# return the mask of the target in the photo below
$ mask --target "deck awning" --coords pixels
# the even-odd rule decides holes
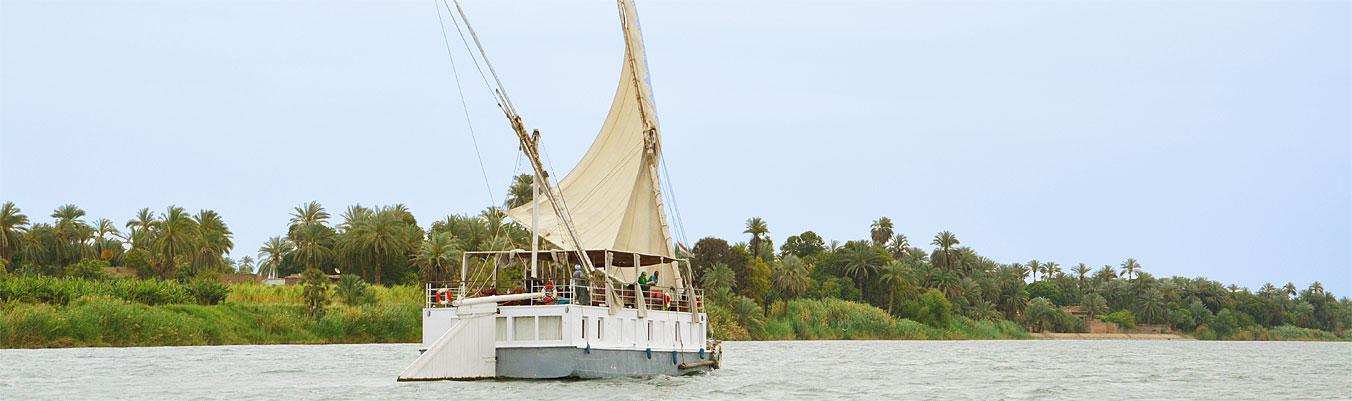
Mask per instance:
[[[610,267],[635,267],[635,257],[638,257],[637,266],[641,267],[668,264],[674,262],[687,261],[685,259],[623,251],[609,250],[587,250],[586,253],[593,265],[599,268],[606,266],[605,256],[608,251],[612,256]],[[577,253],[572,251],[558,250],[539,250],[540,260],[550,260],[572,264],[580,264]],[[505,255],[514,259],[529,260],[531,256],[531,251],[518,249],[505,251],[480,251],[464,252],[468,255],[475,256]]]

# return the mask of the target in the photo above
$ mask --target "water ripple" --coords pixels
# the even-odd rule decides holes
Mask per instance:
[[[727,360],[722,370],[698,376],[559,381],[394,382],[395,375],[416,357],[418,345],[239,346],[18,350],[0,350],[0,399],[66,399],[205,400],[294,399],[352,400],[373,399],[503,398],[512,399],[765,399],[786,400],[912,398],[935,399],[1086,399],[1099,398],[1137,400],[1176,399],[1352,399],[1352,343],[1273,343],[1106,341],[841,341],[837,342],[725,342]]]

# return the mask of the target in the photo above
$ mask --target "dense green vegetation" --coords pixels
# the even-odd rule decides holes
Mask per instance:
[[[825,314],[803,315],[796,310],[823,311],[822,307],[805,309],[805,300],[854,302],[859,307],[870,305],[883,312],[870,320],[898,319],[896,328],[920,322],[932,329],[962,332],[964,327],[1021,327],[1030,331],[1083,332],[1090,323],[1065,311],[1063,307],[1076,306],[1088,314],[1085,318],[1113,322],[1128,330],[1145,324],[1192,334],[1201,339],[1352,339],[1352,303],[1347,298],[1337,299],[1317,282],[1302,291],[1289,283],[1282,287],[1266,284],[1258,292],[1201,278],[1168,277],[1156,278],[1134,259],[1094,269],[1081,262],[1067,270],[1055,262],[999,263],[979,255],[973,248],[961,246],[957,235],[946,231],[934,235],[928,251],[912,244],[906,236],[895,232],[891,220],[883,216],[870,226],[868,239],[828,243],[812,231],[789,236],[776,249],[766,221],[756,217],[745,222],[748,241],[734,244],[719,238],[703,238],[695,244],[690,255],[698,280],[709,293],[720,317],[737,326],[719,333],[730,338],[822,338],[820,329],[802,327],[824,319]],[[868,338],[877,337],[932,338],[936,335],[916,335],[914,330],[873,326],[867,335],[841,330],[825,338]]]
[[[103,337],[80,330],[89,311],[134,312],[139,316],[130,327],[142,330],[177,326],[187,343],[298,342],[416,340],[419,281],[455,280],[463,251],[529,248],[527,231],[506,222],[504,208],[492,207],[475,216],[448,216],[423,228],[404,206],[347,207],[335,224],[330,213],[315,201],[294,207],[287,232],[264,241],[256,255],[231,258],[233,235],[221,216],[210,209],[191,213],[172,205],[159,214],[143,208],[120,227],[107,218],[88,223],[83,209],[66,204],[51,212],[51,223],[34,223],[12,202],[0,206],[0,301],[4,306],[0,343],[16,346],[144,344],[132,340],[159,341],[156,332]],[[1094,269],[1082,262],[1066,269],[1056,262],[999,263],[983,257],[948,231],[936,234],[924,250],[896,231],[891,220],[883,216],[869,227],[866,240],[828,241],[811,231],[785,237],[777,247],[767,222],[757,217],[746,221],[747,241],[734,243],[710,236],[679,252],[690,259],[695,281],[705,288],[716,339],[1020,338],[1028,331],[1080,332],[1093,320],[1110,321],[1125,329],[1153,324],[1208,339],[1352,339],[1352,301],[1336,298],[1316,282],[1307,288],[1267,285],[1255,291],[1200,278],[1154,277],[1135,259]],[[354,335],[331,328],[334,313],[354,319],[408,319],[409,327],[381,334],[360,329]],[[223,273],[251,273],[256,269],[261,276],[281,276],[304,273],[302,286],[266,287],[253,284],[222,286],[217,278]],[[530,202],[529,175],[515,179],[504,207]],[[110,266],[132,271],[139,279],[109,279]],[[518,285],[521,274],[505,268],[499,285]],[[216,316],[241,326],[198,327]],[[259,331],[250,329],[284,321],[288,329]],[[1084,320],[1062,310],[1076,305],[1089,315]],[[324,275],[347,273],[333,286]]]
[[[0,279],[0,347],[11,348],[86,346],[204,345],[251,344],[417,342],[421,335],[420,310],[422,303],[419,289],[412,286],[378,287],[349,279],[346,286],[359,288],[360,298],[343,298],[337,305],[326,305],[317,312],[306,307],[302,286],[268,287],[256,284],[223,285],[216,282],[195,281],[186,284],[150,279],[91,280],[76,278],[29,277]]]

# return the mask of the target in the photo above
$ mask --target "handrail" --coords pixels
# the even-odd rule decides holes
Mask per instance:
[[[493,291],[481,291],[477,294],[461,299],[447,299],[446,303],[441,303],[437,293],[444,290],[453,295],[460,282],[433,282],[425,283],[425,307],[430,308],[453,307],[469,299],[484,298],[492,298],[504,306],[565,304],[595,306],[606,306],[606,287],[559,285],[536,285],[527,292],[523,289],[517,289],[504,293]],[[648,286],[642,297],[645,309],[664,311],[691,312],[692,303],[689,297],[693,296],[694,312],[704,312],[704,291],[699,289],[681,289],[653,285]],[[624,308],[637,308],[638,298],[639,284],[614,287],[615,295]],[[538,296],[532,294],[543,294]]]

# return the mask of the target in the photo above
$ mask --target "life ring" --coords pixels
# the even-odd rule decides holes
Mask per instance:
[[[441,288],[436,291],[436,299],[439,304],[444,305],[448,304],[450,300],[449,290],[445,288]]]

